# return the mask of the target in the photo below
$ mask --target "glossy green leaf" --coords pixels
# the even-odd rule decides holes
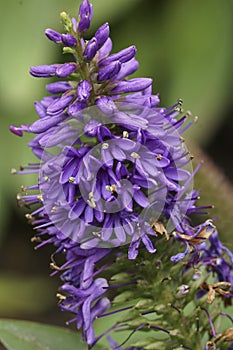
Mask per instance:
[[[0,319],[0,340],[7,350],[76,350],[83,350],[87,347],[85,345],[81,340],[80,335],[73,331],[58,327],[36,323],[27,321],[21,321]]]

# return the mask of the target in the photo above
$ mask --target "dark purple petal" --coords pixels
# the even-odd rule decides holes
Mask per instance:
[[[60,122],[66,118],[66,116],[62,114],[61,115],[57,115],[52,117],[50,116],[46,117],[42,119],[38,120],[29,126],[29,128],[30,132],[35,133],[40,133],[45,131],[56,125]]]
[[[152,85],[152,79],[148,78],[136,78],[125,81],[120,81],[111,91],[112,94],[126,93],[142,91],[143,90],[147,87],[151,85]]]
[[[73,220],[79,218],[80,216],[83,212],[86,206],[86,204],[82,199],[77,201],[76,202],[72,207],[69,213],[69,219]]]
[[[100,61],[99,66],[102,66],[107,65],[113,62],[118,60],[122,63],[124,63],[131,60],[136,54],[136,48],[135,46],[131,46],[115,54],[113,54],[106,58]]]
[[[98,54],[98,58],[101,59],[105,57],[111,52],[112,48],[112,40],[109,38],[108,38],[102,47],[99,49]]]
[[[87,205],[85,211],[84,218],[86,223],[91,223],[93,221],[94,215],[93,208],[91,206]]]
[[[64,45],[69,47],[73,47],[77,45],[77,41],[75,37],[68,33],[66,34],[62,34],[62,41]]]
[[[92,87],[90,82],[86,80],[82,80],[78,85],[77,91],[78,99],[81,102],[89,100],[90,94]]]
[[[140,241],[141,241],[139,237],[138,239],[134,240],[131,241],[128,252],[128,256],[129,260],[135,260],[138,255],[138,250],[140,245]]]
[[[50,115],[56,115],[62,113],[68,106],[72,101],[74,97],[73,95],[68,95],[70,96],[64,95],[57,101],[56,101],[47,108],[47,114]]]
[[[115,233],[116,236],[120,243],[124,243],[126,240],[126,236],[125,231],[121,224],[120,225],[120,220],[117,220],[115,225],[116,225],[114,229]]]
[[[97,40],[98,49],[102,47],[109,37],[110,31],[109,25],[108,23],[104,23],[97,31],[96,30],[95,37]]]
[[[187,170],[175,168],[169,167],[171,168],[166,169],[165,173],[168,178],[177,181],[182,181],[186,180],[190,177],[190,173]]]
[[[81,104],[79,101],[75,101],[75,102],[69,105],[67,112],[69,116],[76,116],[83,108],[82,102]]]
[[[115,80],[120,80],[132,74],[138,70],[139,65],[138,61],[134,58],[129,61],[121,65],[121,68],[119,72],[115,78]]]
[[[84,126],[84,130],[85,134],[92,137],[97,135],[97,128],[101,125],[100,122],[94,119],[92,119]]]
[[[133,115],[123,112],[118,112],[114,114],[113,118],[112,118],[115,123],[122,124],[126,125],[127,128],[132,130],[136,130],[139,128],[145,129],[148,125],[148,121],[146,119],[139,116]]]
[[[135,191],[133,195],[134,200],[142,207],[145,208],[149,205],[149,202],[145,195],[142,191],[138,190],[139,191]]]
[[[110,308],[111,304],[108,298],[104,297],[97,301],[97,302],[94,306],[92,310],[92,321],[94,321],[97,317],[101,315],[105,312]]]
[[[184,252],[183,253],[179,253],[171,257],[170,260],[175,263],[176,263],[185,258],[185,257],[189,252],[189,246],[190,245],[186,244],[186,248]]]
[[[62,41],[62,35],[59,33],[49,28],[45,30],[45,34],[49,40],[50,40],[56,43],[61,43]]]
[[[99,238],[95,238],[91,240],[89,240],[87,241],[82,243],[80,247],[85,250],[90,249],[97,247],[100,241]]]
[[[72,86],[67,82],[55,82],[46,85],[46,90],[51,93],[54,94],[59,94],[67,91],[72,89]]]
[[[148,252],[153,253],[157,252],[156,251],[156,247],[155,249],[151,241],[146,234],[143,234],[141,238],[143,243],[148,251]]]
[[[83,53],[83,57],[88,61],[91,61],[94,57],[96,54],[98,50],[98,43],[96,38],[94,36],[87,44],[85,48]]]
[[[77,69],[77,65],[74,63],[66,63],[62,65],[61,65],[56,69],[56,73],[55,73],[58,78],[63,78],[67,77]]]
[[[101,82],[112,79],[120,70],[121,69],[121,65],[120,61],[116,61],[103,68],[99,70],[99,73],[97,78],[98,82]]]
[[[126,156],[122,149],[116,144],[116,145],[113,144],[111,148],[111,151],[114,158],[119,161],[122,161],[126,159]]]
[[[45,78],[54,76],[59,65],[55,64],[51,65],[47,65],[35,66],[31,66],[30,70],[30,74],[35,77],[43,77]]]
[[[47,109],[51,103],[52,104],[54,101],[58,100],[59,97],[51,96],[47,96],[43,98],[40,102],[42,105],[43,106]]]
[[[46,110],[42,104],[37,101],[35,101],[34,104],[35,109],[39,117],[42,118],[46,117]]]
[[[78,25],[78,29],[81,33],[82,32],[86,30],[89,29],[92,18],[92,6],[88,0],[83,0],[83,1],[80,6],[79,11],[79,16],[80,20]]]
[[[96,100],[96,104],[103,113],[107,115],[111,115],[118,110],[115,104],[111,99],[112,98],[105,96],[103,96]]]

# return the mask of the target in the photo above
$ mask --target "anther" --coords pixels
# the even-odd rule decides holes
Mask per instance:
[[[123,131],[123,138],[128,138],[129,136],[129,135],[128,131]]]
[[[192,115],[191,111],[188,111],[184,114],[188,117],[191,117]]]
[[[54,213],[58,211],[58,207],[56,206],[55,206],[51,209],[51,213]]]
[[[33,216],[31,214],[27,213],[26,215],[25,213],[25,218],[28,220],[33,220]]]
[[[140,155],[138,153],[134,152],[133,153],[132,151],[131,156],[136,159],[140,159]]]
[[[103,143],[102,145],[102,149],[104,149],[104,150],[109,148],[109,144],[107,143]]]
[[[74,183],[75,179],[75,177],[69,177],[69,183]]]
[[[59,293],[57,293],[56,296],[60,301],[62,301],[66,300],[66,296],[63,295]]]
[[[37,198],[39,201],[43,202],[43,198],[42,195],[38,195]]]
[[[21,191],[25,193],[27,189],[26,187],[22,185],[21,187]]]
[[[14,168],[11,169],[11,174],[16,174],[17,172],[18,171]]]

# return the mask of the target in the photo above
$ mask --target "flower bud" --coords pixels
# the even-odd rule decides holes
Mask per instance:
[[[61,38],[64,45],[69,47],[73,47],[77,45],[77,41],[75,37],[68,33],[66,34],[62,34],[62,37]]]
[[[80,32],[82,32],[88,29],[89,29],[92,18],[92,6],[88,0],[83,0],[83,1],[80,6],[79,11],[79,16],[80,20],[78,26],[79,33]]]
[[[30,70],[30,74],[35,77],[43,77],[45,78],[54,76],[56,72],[58,65],[56,64],[52,64],[54,65],[47,65],[35,66],[31,66]]]
[[[56,73],[55,73],[57,77],[62,78],[68,77],[71,74],[76,70],[77,66],[75,63],[64,63],[66,64],[59,65],[56,70]]]
[[[98,49],[98,45],[97,40],[94,36],[87,44],[85,48],[83,53],[83,57],[86,58],[87,61],[91,61],[93,59],[96,54]]]
[[[68,33],[73,27],[73,23],[69,16],[66,12],[62,12],[60,15],[61,21]]]
[[[53,41],[55,43],[61,43],[62,41],[62,35],[59,33],[49,28],[45,30],[45,34],[49,40]]]
[[[88,99],[90,96],[91,88],[92,90],[91,83],[89,81],[85,80],[82,80],[78,85],[77,91],[78,99],[81,102],[88,100]]]
[[[97,78],[99,83],[107,80],[109,80],[115,76],[120,70],[121,69],[121,65],[120,61],[116,61],[101,69],[100,70]]]
[[[120,81],[111,91],[112,94],[127,93],[140,91],[145,89],[152,84],[152,79],[148,78],[136,78],[125,81]]]
[[[122,64],[123,63],[130,61],[136,54],[136,48],[135,46],[131,46],[115,54],[113,54],[106,58],[102,60],[99,64],[101,66],[110,64],[111,62],[119,60]]]
[[[55,82],[46,85],[46,90],[51,93],[54,94],[64,93],[65,92],[73,88],[72,87],[68,82]]]
[[[95,35],[96,40],[97,38],[98,50],[101,46],[102,47],[109,37],[110,31],[108,23],[106,23],[100,27],[99,28],[96,32]]]

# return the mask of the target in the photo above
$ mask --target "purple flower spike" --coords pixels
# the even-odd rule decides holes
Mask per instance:
[[[68,33],[66,34],[62,34],[62,41],[64,45],[69,47],[73,47],[77,45],[77,41],[75,37],[72,35]]]
[[[148,78],[135,78],[130,80],[124,81],[120,81],[117,85],[117,86],[112,89],[111,92],[113,94],[125,93],[136,92],[143,90],[152,85],[152,79]]]
[[[83,0],[83,1],[80,6],[79,11],[79,16],[80,20],[78,26],[79,33],[80,32],[82,32],[88,29],[89,29],[92,18],[92,6],[88,0]]]
[[[35,77],[41,77],[45,78],[54,76],[56,72],[58,65],[56,64],[52,64],[54,65],[50,65],[32,66],[30,69],[30,74]]]
[[[78,99],[81,102],[88,100],[89,96],[90,98],[91,87],[92,89],[90,82],[86,80],[82,80],[78,85],[77,91]]]
[[[77,65],[74,63],[66,63],[62,65],[61,64],[58,68],[57,66],[56,72],[56,76],[60,78],[64,78],[69,76],[71,74],[77,69]]]
[[[61,43],[62,41],[62,35],[59,33],[49,28],[45,30],[45,34],[49,40],[53,41],[55,43]]]
[[[85,48],[83,53],[83,57],[85,57],[87,61],[91,61],[94,57],[96,54],[98,50],[98,43],[96,38],[94,36],[88,43]]]
[[[106,23],[100,27],[96,32],[95,35],[96,40],[97,38],[98,50],[101,46],[102,47],[109,37],[110,31],[109,25],[110,24]]]
[[[98,78],[98,82],[101,82],[112,79],[120,70],[121,69],[121,65],[120,61],[117,61],[103,68],[99,71]]]
[[[36,231],[33,241],[38,242],[37,249],[48,243],[53,244],[55,251],[51,263],[52,275],[60,274],[62,286],[58,295],[60,309],[74,313],[72,320],[82,332],[83,340],[92,350],[99,340],[115,330],[128,330],[131,334],[118,345],[108,337],[111,350],[140,350],[154,348],[154,340],[144,337],[133,344],[130,338],[136,331],[149,329],[166,332],[171,338],[165,339],[164,346],[155,340],[155,347],[163,349],[180,347],[191,350],[192,346],[180,345],[183,340],[179,334],[176,342],[176,330],[178,311],[191,302],[189,288],[197,293],[197,300],[212,290],[228,304],[233,294],[233,254],[219,241],[217,230],[210,219],[195,227],[189,215],[203,213],[207,206],[195,206],[199,193],[192,189],[192,179],[200,166],[190,173],[188,166],[190,155],[180,136],[191,123],[184,124],[187,117],[181,115],[181,101],[166,109],[158,106],[159,96],[152,93],[152,78],[129,78],[138,68],[135,45],[113,54],[108,22],[101,25],[89,41],[84,34],[89,28],[92,17],[92,6],[88,0],[82,0],[77,18],[70,18],[66,11],[60,15],[66,32],[62,34],[47,28],[44,34],[55,43],[61,43],[63,52],[74,56],[63,63],[50,65],[32,66],[30,72],[34,77],[55,78],[45,86],[49,96],[33,103],[38,117],[31,125],[10,126],[10,131],[19,136],[26,132],[34,133],[34,137],[28,144],[38,160],[19,170],[18,174],[37,174],[36,182],[22,191],[18,198],[19,204],[30,208],[36,206],[27,216]],[[96,336],[93,325],[96,319],[128,311],[123,317],[113,319],[114,324],[109,324],[109,329]],[[221,281],[215,285],[206,283],[206,289],[198,282],[193,289],[193,280],[200,278],[199,270],[203,281],[211,274],[211,280]],[[156,312],[167,289],[169,294],[163,308],[158,308],[159,319],[147,318],[147,314]],[[165,283],[160,287],[162,276],[169,276],[170,266],[176,264],[171,283]],[[208,318],[214,338],[216,335],[209,304],[208,309],[202,308]],[[200,316],[198,330],[207,336],[207,329]],[[199,304],[195,303],[192,315],[201,315]],[[192,328],[192,323],[187,323],[187,331]],[[182,273],[190,268],[190,275]],[[116,307],[127,302],[126,307]],[[166,329],[159,327],[166,324]],[[179,311],[181,319],[184,315]]]

